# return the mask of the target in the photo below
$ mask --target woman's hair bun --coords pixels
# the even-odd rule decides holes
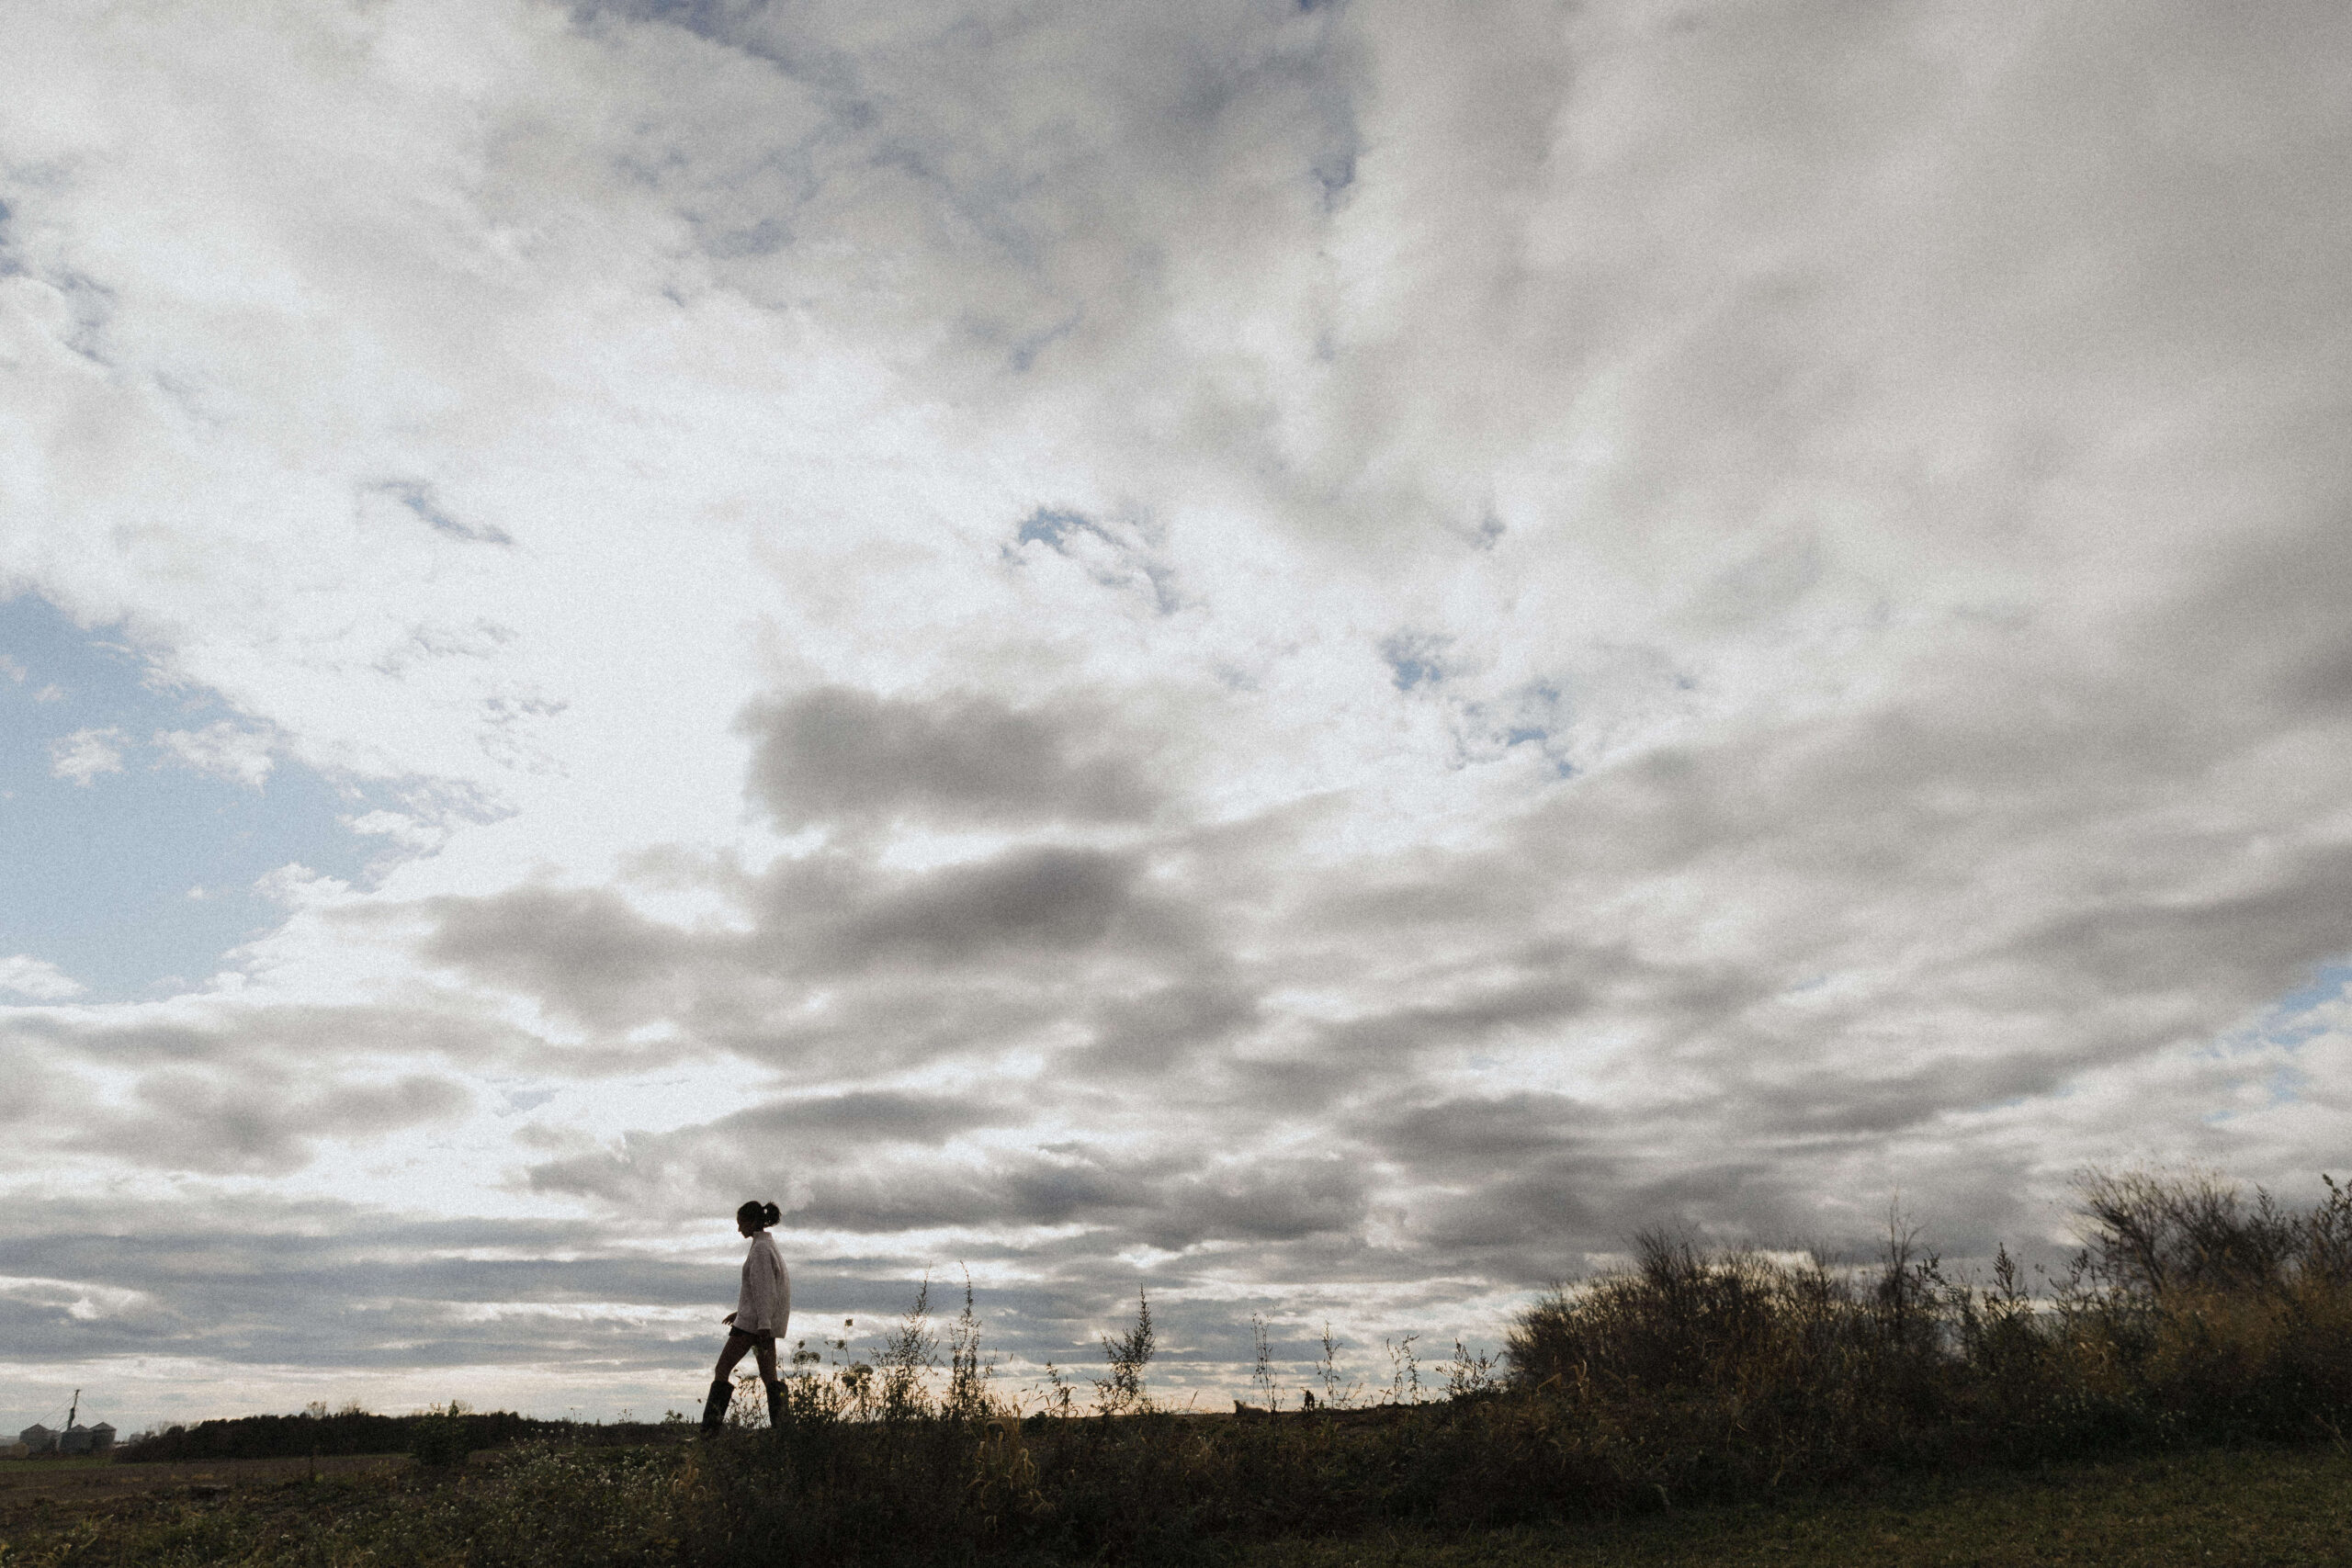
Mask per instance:
[[[780,1210],[773,1201],[748,1201],[740,1206],[736,1216],[739,1224],[751,1224],[760,1225],[774,1225],[780,1218]]]
[[[780,1210],[772,1201],[763,1204],[764,1223],[773,1226],[780,1218]]]

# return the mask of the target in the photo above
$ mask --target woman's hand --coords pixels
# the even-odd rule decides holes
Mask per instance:
[[[730,1325],[735,1322],[737,1314],[735,1312],[730,1312],[722,1318],[722,1322]]]

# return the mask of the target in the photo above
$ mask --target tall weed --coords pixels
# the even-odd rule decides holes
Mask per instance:
[[[2352,1208],[2340,1191],[2301,1213],[2203,1175],[2086,1177],[2082,1189],[2083,1254],[2037,1290],[2004,1248],[1984,1280],[1960,1279],[1899,1220],[1869,1265],[1703,1247],[1669,1231],[1636,1235],[1628,1267],[1545,1294],[1520,1315],[1508,1342],[1508,1371],[1458,1346],[1442,1398],[1427,1401],[1412,1338],[1387,1340],[1388,1377],[1372,1389],[1345,1368],[1327,1326],[1311,1406],[1273,1419],[1182,1416],[1154,1408],[1143,1379],[1157,1345],[1147,1297],[1126,1334],[1107,1337],[1093,1416],[1078,1415],[1057,1371],[1045,1409],[1024,1416],[981,1377],[969,1295],[951,1342],[945,1396],[922,1395],[922,1296],[881,1363],[905,1388],[869,1420],[839,1382],[802,1381],[779,1442],[717,1449],[695,1539],[714,1562],[923,1561],[1022,1552],[1108,1560],[1181,1558],[1216,1539],[1418,1519],[1462,1526],[1754,1496],[1908,1466],[2002,1462],[2190,1441],[2309,1438],[2342,1430],[2352,1410]],[[1271,1365],[1262,1323],[1252,1324],[1258,1392],[1272,1406]]]

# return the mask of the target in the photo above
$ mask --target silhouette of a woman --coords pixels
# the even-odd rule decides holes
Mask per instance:
[[[739,1232],[752,1242],[743,1265],[738,1306],[724,1320],[731,1329],[718,1358],[700,1427],[705,1437],[717,1433],[723,1425],[732,1393],[729,1374],[747,1352],[753,1353],[766,1393],[772,1426],[781,1422],[782,1389],[777,1378],[775,1344],[787,1326],[790,1312],[790,1285],[787,1270],[767,1229],[781,1217],[775,1203],[752,1201],[742,1204],[735,1215]]]

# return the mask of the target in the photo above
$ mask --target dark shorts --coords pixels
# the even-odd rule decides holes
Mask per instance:
[[[755,1345],[763,1344],[773,1346],[776,1336],[773,1330],[747,1330],[729,1325],[730,1338],[743,1338]]]

